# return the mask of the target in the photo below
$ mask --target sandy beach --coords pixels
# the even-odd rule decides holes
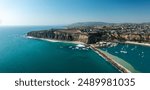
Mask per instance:
[[[132,44],[145,46],[149,46],[150,48],[150,43],[141,43],[130,41],[125,41],[127,42],[123,42],[127,44]]]

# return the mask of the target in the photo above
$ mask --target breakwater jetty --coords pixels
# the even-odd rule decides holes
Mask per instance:
[[[115,67],[118,69],[120,70],[118,71],[121,71],[123,73],[131,73],[131,71],[126,68],[125,67],[114,60],[106,55],[106,54],[102,52],[97,48],[92,45],[90,45],[90,48],[96,52],[96,53],[104,58]]]

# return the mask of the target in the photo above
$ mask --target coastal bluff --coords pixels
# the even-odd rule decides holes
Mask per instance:
[[[86,23],[81,23],[73,24],[69,26],[67,26],[67,29],[54,29],[46,30],[32,31],[27,33],[27,36],[29,36],[37,38],[51,39],[55,40],[70,41],[75,41],[82,42],[88,44],[95,44],[101,42],[124,42],[129,41],[141,43],[150,43],[150,23],[143,23],[139,24],[129,23],[122,23],[118,24],[114,23],[104,23],[100,22],[98,23],[90,22]]]
[[[143,42],[150,43],[150,35],[149,33],[141,34],[140,33],[124,32],[120,30],[110,30],[88,29],[52,29],[50,30],[46,30],[32,31],[27,33],[27,36],[29,36],[37,38],[50,39],[54,40],[71,41],[75,41],[82,42],[86,44],[95,44],[99,42],[115,42],[113,41],[118,42],[123,42],[130,41],[142,43]]]
[[[120,71],[124,73],[128,73],[133,72],[118,62],[117,63],[116,58],[109,57],[108,54],[107,54],[97,48],[106,47],[112,47],[118,44],[119,43],[125,43],[142,45],[149,46],[150,44],[150,25],[149,23],[135,24],[130,23],[120,24],[114,24],[98,23],[98,25],[92,24],[92,26],[90,26],[88,25],[92,23],[81,24],[83,23],[78,23],[79,26],[75,26],[75,25],[68,27],[66,28],[68,29],[54,29],[46,30],[32,31],[27,33],[27,36],[42,39],[58,40],[63,41],[75,41],[84,43],[85,45],[89,47],[94,51],[100,56],[107,60],[107,61],[115,67]],[[84,25],[86,26],[81,26]],[[101,24],[103,25],[100,25]]]
[[[65,29],[60,30],[56,29],[54,30],[47,30],[33,31],[27,33],[27,36],[29,36],[37,38],[51,39],[55,40],[70,41],[77,41],[85,43],[89,43],[88,38],[88,34],[87,33],[83,33],[79,30],[75,30]]]

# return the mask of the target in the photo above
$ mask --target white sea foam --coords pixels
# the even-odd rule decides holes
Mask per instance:
[[[25,38],[33,39],[35,37],[28,36]]]
[[[27,36],[27,38],[32,39],[37,39],[46,41],[53,42],[58,42],[67,43],[80,44],[85,44],[83,42],[75,41],[69,41],[57,40],[50,39],[42,38],[38,38],[30,36]]]

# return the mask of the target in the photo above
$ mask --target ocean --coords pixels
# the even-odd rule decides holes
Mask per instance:
[[[150,67],[149,69],[150,63],[150,47],[146,46],[135,45],[129,44],[118,44],[117,46],[113,47],[101,48],[101,50],[105,51],[115,56],[117,56],[117,57],[122,59],[123,60],[128,64],[132,66],[132,68],[134,68],[133,72],[149,73],[150,73]]]
[[[120,71],[114,67],[109,63],[93,51],[89,49],[88,50],[84,49],[77,48],[75,44],[59,42],[51,42],[34,39],[30,39],[25,37],[25,34],[30,31],[39,30],[43,30],[53,28],[62,28],[64,27],[54,26],[5,26],[1,26],[0,29],[0,73],[119,73]]]

